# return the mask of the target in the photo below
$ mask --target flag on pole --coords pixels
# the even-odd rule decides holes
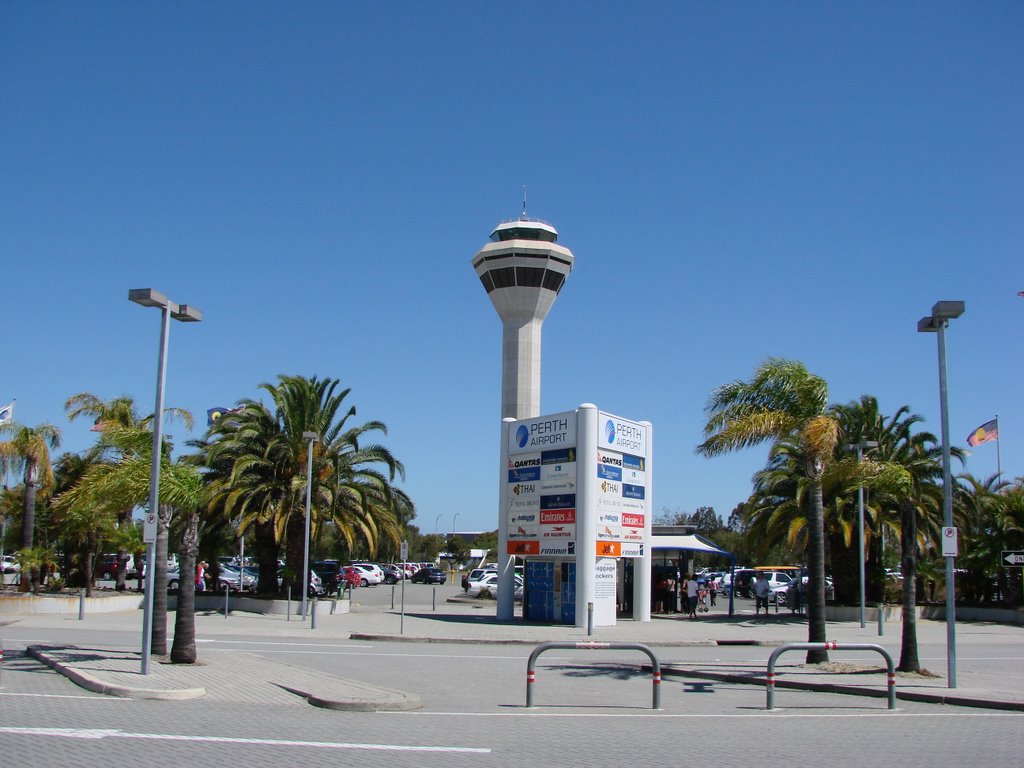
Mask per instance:
[[[6,423],[12,421],[13,417],[15,401],[13,401],[0,409],[0,424]]]
[[[241,412],[242,408],[240,407],[232,409],[225,407],[216,407],[214,408],[208,409],[207,414],[208,420],[207,424],[210,426],[214,425],[221,417],[227,414],[235,414]]]
[[[980,426],[969,435],[967,439],[968,445],[973,447],[994,440],[998,440],[998,419],[993,419]]]

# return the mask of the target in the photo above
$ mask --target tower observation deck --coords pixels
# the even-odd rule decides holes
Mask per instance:
[[[574,264],[574,256],[569,249],[557,243],[558,231],[549,223],[524,217],[500,223],[491,234],[490,241],[472,258],[472,263],[503,324],[502,387],[501,417],[520,419],[540,416],[541,327]]]

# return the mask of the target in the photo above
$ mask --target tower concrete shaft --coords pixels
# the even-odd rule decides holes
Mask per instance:
[[[473,258],[472,263],[503,324],[502,385],[501,418],[523,419],[540,415],[541,333],[542,325],[575,262],[570,250],[556,243],[558,233],[552,225],[540,221],[522,218],[499,224],[491,234],[491,240]]]

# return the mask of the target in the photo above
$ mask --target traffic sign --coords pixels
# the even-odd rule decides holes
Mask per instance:
[[[1024,567],[1024,550],[1008,551],[1004,550],[1002,553],[1002,563],[1004,567]]]
[[[954,527],[942,527],[942,551],[941,553],[943,557],[954,557],[958,556],[958,548],[957,529]]]
[[[143,542],[147,544],[156,542],[158,529],[157,522],[157,517],[155,513],[147,511],[144,518],[143,535]]]

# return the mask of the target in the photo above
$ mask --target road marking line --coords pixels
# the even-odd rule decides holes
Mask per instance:
[[[454,655],[394,653],[384,654],[379,653],[367,654],[356,652],[332,651],[309,651],[264,649],[253,649],[247,652],[255,654],[288,654],[305,653],[309,655],[334,655],[357,656],[365,655],[384,656],[388,658],[425,658],[443,660],[443,661],[461,659],[502,660],[525,661],[526,656],[504,656]],[[239,649],[221,648],[208,648],[207,650],[213,652],[229,652],[235,651]],[[553,660],[557,657],[549,657]]]
[[[789,712],[779,708],[772,711],[753,711],[748,714],[711,713],[705,714],[674,714],[661,712],[637,713],[568,713],[544,711],[526,712],[473,712],[381,711],[376,714],[386,716],[397,716],[482,717],[503,717],[586,718],[658,718],[681,719],[739,719],[755,717],[772,719],[815,718],[835,719],[868,717],[879,718],[990,717],[1002,718],[1011,717],[1023,717],[1024,713],[1008,712],[963,712],[917,713],[898,711],[891,711],[835,713]]]
[[[250,646],[248,645],[272,645],[306,647],[325,647],[348,648],[358,648],[367,649],[374,648],[374,646],[360,643],[347,644],[327,643],[313,643],[291,642],[267,641],[259,641],[231,640],[207,638],[197,638],[196,643],[223,643]]]
[[[0,727],[0,734],[71,738],[94,740],[110,738],[142,740],[175,741],[266,746],[307,747],[326,749],[338,749],[388,751],[470,753],[486,754],[492,751],[488,748],[458,747],[452,746],[426,746],[362,743],[304,741],[277,739],[259,739],[231,737],[144,733],[133,733],[112,729],[49,728],[42,727]]]
[[[54,698],[80,699],[92,701],[114,701],[123,702],[130,701],[130,699],[101,695],[93,696],[76,694],[72,695],[62,694],[17,693],[15,692],[0,692],[0,696],[25,697]]]

